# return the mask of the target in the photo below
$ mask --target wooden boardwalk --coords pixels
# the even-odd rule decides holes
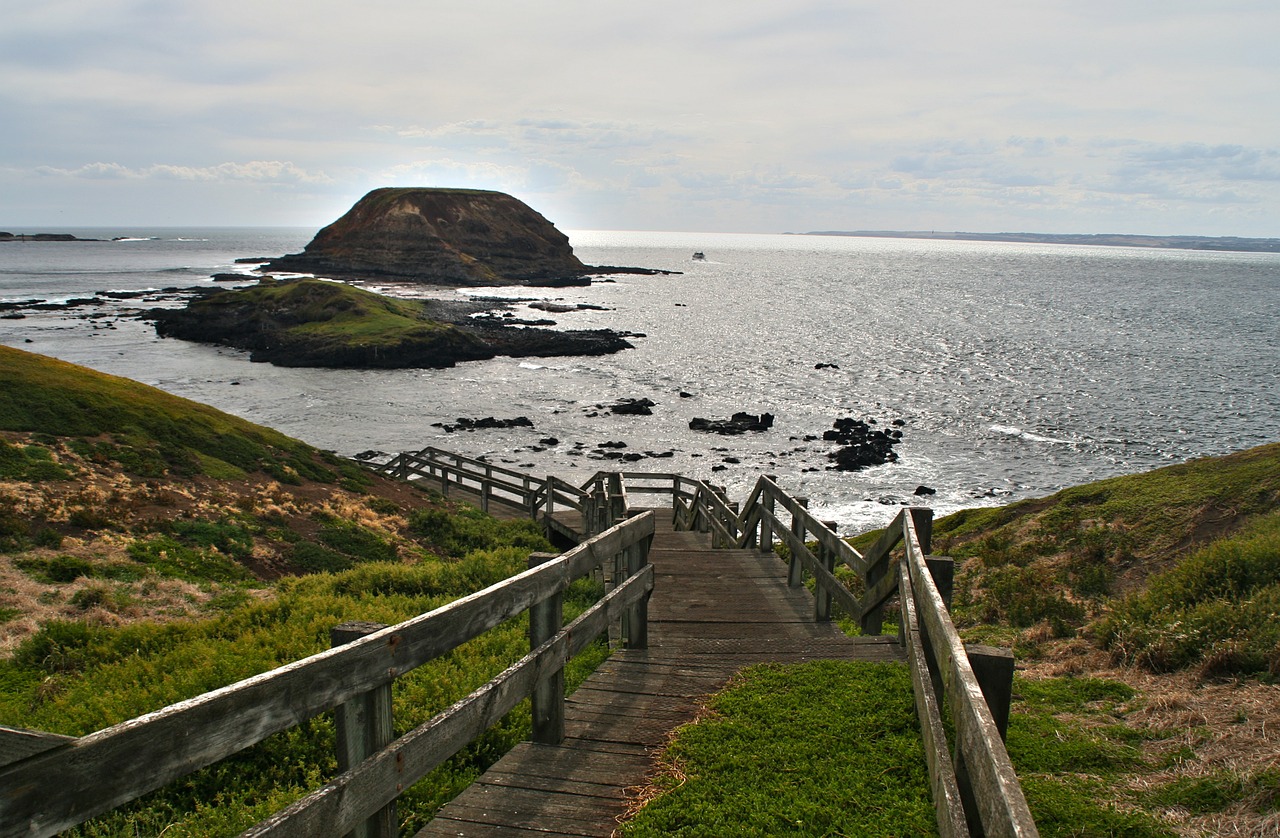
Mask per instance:
[[[609,836],[626,809],[626,789],[643,784],[653,769],[653,761],[673,729],[695,717],[703,698],[719,690],[741,667],[758,662],[800,662],[819,659],[902,660],[902,652],[894,637],[848,638],[831,624],[813,622],[813,599],[807,591],[786,588],[786,566],[774,555],[751,550],[713,550],[706,534],[671,531],[669,510],[658,510],[658,529],[648,558],[655,568],[655,586],[649,609],[649,648],[617,651],[567,700],[565,741],[556,746],[521,743],[440,813],[418,836]]]

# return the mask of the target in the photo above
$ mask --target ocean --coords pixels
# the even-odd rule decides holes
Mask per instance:
[[[421,294],[499,296],[592,307],[553,314],[516,304],[519,317],[555,319],[558,328],[609,328],[641,334],[632,350],[598,358],[496,359],[443,370],[363,371],[279,368],[251,362],[239,351],[158,338],[137,307],[180,305],[180,295],[155,294],[142,300],[98,294],[211,286],[211,274],[248,270],[233,260],[301,251],[314,229],[118,229],[12,230],[71,233],[103,242],[0,243],[0,302],[95,300],[66,309],[22,310],[22,319],[0,319],[0,342],[141,381],[272,427],[342,455],[438,446],[578,482],[618,463],[596,459],[605,441],[643,456],[627,469],[684,473],[724,485],[737,498],[765,472],[847,533],[883,525],[903,503],[930,505],[940,513],[1048,494],[1067,486],[1280,440],[1280,254],[817,236],[571,231],[570,240],[583,262],[680,271],[670,276],[617,275],[583,289],[424,289]],[[832,471],[823,432],[843,416],[902,431],[896,462],[857,472]],[[775,415],[771,430],[726,437],[689,430],[691,418],[727,418],[737,411]],[[484,417],[529,417],[534,427],[447,433],[437,425]],[[627,397],[654,401],[652,416],[617,416],[601,408]]]

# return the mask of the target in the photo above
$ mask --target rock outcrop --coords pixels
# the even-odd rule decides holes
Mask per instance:
[[[436,368],[503,355],[516,357],[608,354],[632,347],[621,334],[608,330],[554,330],[512,327],[471,317],[482,304],[444,301],[393,299],[342,283],[310,279],[279,281],[267,278],[254,287],[234,290],[209,289],[194,296],[184,309],[153,309],[144,316],[154,321],[158,335],[248,349],[252,360],[284,366],[350,368]]]
[[[337,278],[391,279],[452,286],[469,286],[503,284],[572,284],[584,281],[589,269],[574,255],[567,237],[542,215],[512,196],[494,191],[434,188],[381,188],[368,193],[342,217],[319,232],[300,254],[292,254],[268,262],[264,270],[312,273]]]

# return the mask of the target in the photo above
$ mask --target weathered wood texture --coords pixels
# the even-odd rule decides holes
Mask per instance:
[[[902,654],[895,638],[847,638],[830,623],[813,622],[813,600],[806,591],[786,587],[787,566],[772,555],[753,550],[711,550],[709,534],[671,531],[668,514],[659,511],[649,559],[656,577],[648,614],[648,648],[619,651],[568,699],[565,715],[566,739],[559,745],[522,743],[440,813],[418,836],[561,835],[611,835],[626,807],[626,789],[643,784],[652,770],[652,759],[675,727],[694,718],[702,698],[719,690],[742,666],[765,661],[799,662],[818,659],[902,660]]]

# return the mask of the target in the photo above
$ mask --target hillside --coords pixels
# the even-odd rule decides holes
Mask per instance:
[[[350,619],[395,623],[517,572],[545,542],[531,522],[503,523],[404,483],[385,480],[271,430],[141,384],[0,346],[0,724],[81,735],[327,648],[329,627]],[[967,640],[1013,646],[1019,663],[1008,745],[1044,836],[1266,835],[1280,832],[1280,761],[1274,745],[1280,706],[1280,444],[1099,482],[999,508],[969,510],[935,521],[933,552],[958,559],[954,616]],[[195,836],[237,833],[332,774],[332,722],[327,716],[96,821],[84,834]],[[524,627],[512,624],[429,665],[396,687],[397,723],[418,724],[528,651]],[[515,714],[406,796],[402,811],[411,830],[527,731],[527,717]],[[793,689],[813,691],[812,706],[837,706],[799,669],[793,686],[766,690],[769,704]],[[600,593],[584,585],[567,596],[570,615]],[[571,683],[608,652],[598,647],[570,673]],[[707,753],[717,758],[739,747],[712,739]]]
[[[267,592],[273,579],[316,571],[341,571],[371,561],[412,563],[456,554],[460,531],[469,524],[428,513],[454,508],[400,482],[379,478],[344,460],[259,425],[131,381],[7,347],[0,347],[0,619],[0,653],[11,651],[52,619],[72,619],[102,625],[197,616]],[[535,532],[519,538],[542,544]]]
[[[1008,746],[1043,835],[1076,836],[1280,835],[1280,762],[1273,739],[1280,724],[1280,443],[1067,489],[1049,497],[993,508],[968,510],[934,521],[932,553],[957,559],[953,616],[966,641],[1013,647],[1018,666]],[[854,543],[866,546],[879,534],[867,532]]]
[[[89,733],[327,649],[330,627],[349,620],[398,623],[524,570],[530,551],[551,549],[532,521],[503,522],[400,481],[388,480],[266,428],[134,382],[0,346],[0,724],[72,735]],[[327,715],[88,823],[78,834],[204,836],[238,833],[333,774],[333,719]],[[489,679],[529,650],[525,628],[516,620],[398,680],[395,719],[416,726]],[[528,711],[511,715],[402,798],[402,820],[417,825],[528,732]],[[576,615],[600,593],[593,585],[579,582],[566,595],[567,613]],[[608,651],[594,646],[568,668],[569,683],[577,683]]]

